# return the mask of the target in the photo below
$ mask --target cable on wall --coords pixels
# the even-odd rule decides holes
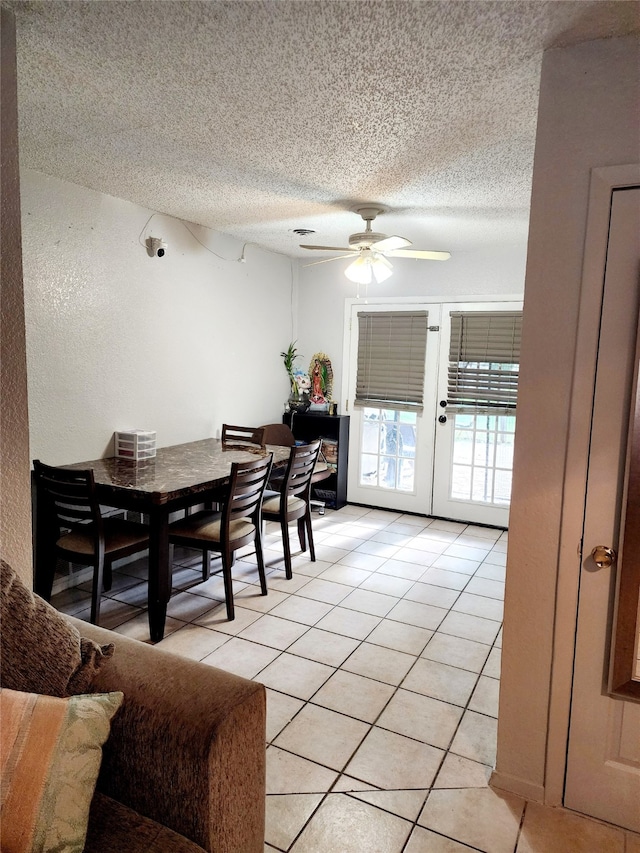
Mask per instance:
[[[219,254],[209,247],[198,238],[183,220],[175,219],[175,221],[181,224],[186,229],[196,242],[212,254],[218,258],[230,262],[246,263],[245,253],[248,246],[254,246],[268,252],[275,254],[279,254],[263,247],[256,243],[252,242],[246,242],[244,243],[239,257],[233,258],[226,257]],[[153,213],[146,221],[138,237],[138,241],[141,246],[148,248],[145,242],[142,241],[142,237],[149,224],[154,217],[163,214]]]
[[[294,326],[294,286],[295,282],[294,271],[294,263],[293,259],[290,259],[290,310],[291,332],[291,340],[295,339]]]

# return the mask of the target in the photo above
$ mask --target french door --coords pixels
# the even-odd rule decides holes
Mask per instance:
[[[501,312],[506,317],[521,309],[521,302],[500,302],[496,303],[450,303],[442,306],[441,334],[441,349],[438,371],[438,416],[436,426],[432,510],[433,515],[479,523],[507,527],[510,502],[516,415],[515,410],[483,409],[460,407],[452,411],[450,392],[450,361],[452,318],[459,314],[483,316],[489,310],[493,316]]]
[[[440,316],[440,305],[393,304],[387,303],[353,305],[350,318],[349,363],[349,412],[351,419],[347,499],[351,502],[408,512],[427,514],[431,503],[436,386],[437,374],[428,366],[437,362],[439,342],[437,332]],[[418,309],[427,310],[426,365],[423,393],[424,405],[423,411],[407,411],[394,408],[391,404],[357,407],[352,404],[356,394],[358,339],[359,329],[358,314],[362,312],[409,312]]]
[[[352,304],[349,318],[347,397],[351,418],[348,486],[348,498],[350,502],[458,520],[507,527],[516,414],[447,412],[448,374],[452,311],[511,311],[521,308],[520,301],[480,303],[406,303]],[[405,411],[390,404],[355,406],[359,325],[358,314],[364,311],[414,311],[419,309],[428,311],[423,404],[423,411]]]

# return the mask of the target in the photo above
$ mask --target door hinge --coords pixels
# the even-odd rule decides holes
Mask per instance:
[[[430,326],[428,327],[428,331],[433,332],[438,332],[440,331],[440,327],[436,325],[432,326]]]

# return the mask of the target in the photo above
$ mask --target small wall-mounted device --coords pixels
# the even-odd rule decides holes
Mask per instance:
[[[163,239],[152,237],[148,237],[145,242],[147,252],[150,257],[164,257],[167,247],[167,243],[162,240]]]

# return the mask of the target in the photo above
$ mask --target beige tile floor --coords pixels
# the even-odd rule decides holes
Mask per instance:
[[[567,811],[550,809],[487,787],[495,754],[507,533],[498,530],[351,506],[313,518],[317,557],[314,564],[302,553],[294,558],[294,579],[285,580],[279,527],[267,525],[265,539],[269,595],[260,596],[253,554],[246,553],[234,567],[236,620],[227,622],[220,577],[199,583],[199,557],[184,549],[174,552],[174,594],[169,605],[164,648],[264,683],[268,693],[266,838],[265,851],[311,853],[640,853],[640,837]],[[102,605],[102,625],[147,642],[145,560],[127,565],[115,575],[113,588]],[[55,595],[53,603],[64,611],[88,619],[88,585]]]

